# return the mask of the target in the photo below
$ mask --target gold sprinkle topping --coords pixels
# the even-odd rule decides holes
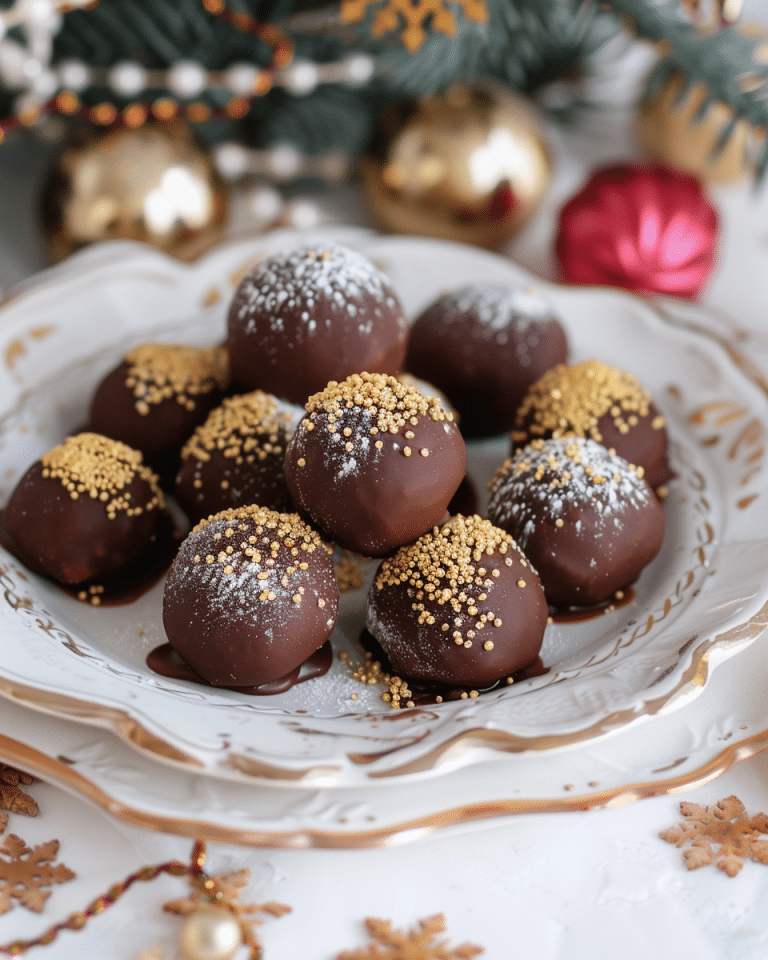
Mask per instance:
[[[478,604],[489,597],[496,582],[486,574],[490,558],[514,551],[519,558],[519,549],[511,536],[488,521],[477,516],[465,517],[458,514],[440,528],[436,527],[413,543],[400,548],[393,556],[383,561],[374,582],[377,590],[403,585],[412,592],[414,613],[419,623],[434,624],[437,618],[425,607],[428,603],[445,611],[441,616],[440,631],[448,635],[447,622],[453,625],[450,636],[454,643],[469,648],[476,629],[482,629],[493,619],[493,614],[481,611]],[[484,569],[484,574],[479,576],[478,569]],[[504,560],[513,563],[508,555]]]
[[[343,415],[345,410],[355,409],[368,411],[375,419],[376,426],[380,432],[398,433],[408,424],[416,425],[419,416],[427,416],[435,421],[453,421],[453,415],[445,410],[437,398],[426,396],[414,386],[404,384],[395,378],[384,374],[361,373],[352,375],[342,382],[331,381],[324,390],[310,397],[305,408],[309,414],[318,413],[327,415],[332,422]]]
[[[238,464],[263,460],[270,456],[282,458],[292,431],[292,418],[288,410],[280,407],[275,397],[261,391],[255,391],[246,394],[224,399],[223,403],[212,411],[204,423],[197,428],[182,450],[182,459],[193,458],[201,462],[209,462],[213,451],[220,451],[227,458]]]
[[[331,555],[333,549],[296,514],[280,513],[252,504],[225,510],[198,523],[192,530],[193,534],[205,529],[210,523],[225,524],[224,538],[236,539],[215,557],[210,554],[205,557],[206,564],[219,564],[224,575],[233,574],[240,564],[256,565],[255,579],[264,582],[278,576],[282,578],[281,584],[284,589],[290,584],[288,578],[305,569],[307,564],[296,563],[292,558],[300,552],[311,554],[320,549]],[[276,559],[281,552],[289,557],[289,566],[278,574]],[[262,601],[273,601],[277,595],[265,584],[265,588],[258,597]],[[269,557],[262,562],[262,553],[253,546],[253,540],[262,542]],[[292,597],[295,604],[302,603],[304,588],[300,585]],[[242,521],[249,521],[255,535],[243,536],[249,529],[248,524]],[[322,609],[326,602],[319,598],[318,605]]]
[[[200,348],[176,344],[151,343],[137,346],[124,357],[127,368],[125,384],[132,392],[135,399],[135,408],[142,415],[148,414],[151,407],[167,400],[175,399],[190,410],[195,408],[195,396],[206,394],[216,388],[225,389],[228,379],[228,355],[224,347]]]
[[[158,485],[158,478],[143,462],[142,453],[124,444],[94,433],[86,432],[70,437],[40,458],[42,477],[58,480],[73,500],[85,496],[101,501],[109,518],[114,519],[118,512],[132,516],[146,510],[164,507],[164,496]],[[137,476],[150,486],[150,500],[144,507],[135,505],[127,489]]]
[[[589,437],[600,443],[603,439],[598,424],[600,418],[609,414],[620,434],[629,432],[631,417],[636,423],[638,416],[649,416],[650,396],[633,375],[597,360],[589,360],[572,366],[561,364],[548,371],[530,388],[517,413],[516,428],[512,433],[514,443],[523,444],[532,438],[546,435],[556,437],[574,436]],[[651,422],[652,429],[663,429],[665,418],[655,415]],[[520,429],[528,422],[528,429]]]

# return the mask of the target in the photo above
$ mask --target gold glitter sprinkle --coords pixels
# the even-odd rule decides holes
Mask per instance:
[[[342,382],[331,381],[324,390],[310,397],[305,406],[308,413],[321,413],[333,417],[341,416],[344,410],[357,408],[375,412],[377,429],[383,432],[398,433],[409,423],[418,422],[418,415],[427,416],[435,421],[453,421],[453,415],[445,410],[437,398],[424,396],[416,387],[403,384],[395,378],[384,374],[361,373],[352,375]]]
[[[86,432],[70,437],[40,458],[42,478],[57,479],[73,500],[82,495],[102,502],[108,517],[113,520],[118,513],[137,514],[143,510],[159,509],[164,506],[164,496],[158,484],[158,478],[143,462],[142,454],[127,445],[94,433]],[[150,499],[144,508],[133,505],[130,494],[127,489],[137,476],[145,481],[150,487]]]
[[[443,608],[439,630],[447,635],[449,621],[454,627],[449,636],[457,646],[471,647],[476,629],[482,629],[493,619],[493,613],[481,612],[477,604],[483,594],[487,600],[493,580],[478,580],[478,564],[480,560],[513,551],[520,557],[519,549],[510,535],[479,516],[464,517],[458,514],[441,527],[436,527],[414,543],[403,547],[382,562],[374,582],[376,590],[403,585],[413,591],[414,609],[420,622],[430,623],[436,621],[435,615],[424,608],[427,602]],[[478,583],[482,583],[484,590],[477,591]],[[508,556],[504,560],[512,564],[512,558]],[[466,618],[473,618],[467,625]]]
[[[538,436],[576,436],[589,437],[600,443],[603,439],[598,426],[599,419],[606,415],[610,415],[618,432],[626,432],[630,429],[628,417],[649,416],[650,396],[633,375],[597,360],[589,360],[572,366],[560,364],[543,375],[530,389],[519,409],[516,418],[516,428],[512,433],[513,443],[521,445]],[[663,429],[664,417],[654,416],[651,422],[652,429]]]
[[[282,458],[291,433],[291,416],[287,410],[281,409],[275,397],[259,390],[225,399],[221,405],[212,411],[204,423],[197,428],[182,450],[182,459],[193,458],[202,463],[210,461],[212,452],[218,451],[237,465],[257,459],[264,460],[268,455]]]
[[[200,348],[176,344],[150,343],[133,348],[125,357],[127,368],[125,384],[132,391],[137,411],[142,415],[147,415],[150,407],[174,398],[189,409],[195,409],[194,397],[208,393],[214,389],[225,389],[228,379],[228,355],[224,347]]]

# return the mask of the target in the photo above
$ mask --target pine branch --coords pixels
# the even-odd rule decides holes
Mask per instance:
[[[758,130],[768,130],[768,64],[758,62],[755,52],[758,44],[762,42],[759,38],[746,36],[734,28],[727,27],[712,33],[701,33],[692,22],[681,17],[679,3],[675,0],[606,0],[616,13],[630,17],[638,37],[654,41],[662,41],[670,51],[650,80],[650,91],[657,90],[670,71],[677,70],[683,77],[682,99],[692,84],[703,83],[710,92],[699,111],[702,116],[713,103],[719,101],[731,107],[735,116],[725,124],[720,136],[720,146],[724,145],[733,127],[739,119],[745,120]],[[757,166],[757,179],[761,180],[768,168],[768,139],[765,139]]]

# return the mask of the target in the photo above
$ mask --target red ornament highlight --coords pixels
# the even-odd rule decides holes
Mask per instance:
[[[616,286],[642,293],[663,293],[692,299],[697,297],[709,277],[715,263],[719,218],[697,179],[661,165],[644,163],[614,165],[597,170],[585,185],[561,210],[556,246],[557,257],[564,279],[574,283]]]

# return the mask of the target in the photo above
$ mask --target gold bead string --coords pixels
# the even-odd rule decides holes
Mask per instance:
[[[155,865],[143,867],[131,874],[121,882],[113,884],[107,891],[97,897],[81,911],[76,911],[64,920],[50,927],[38,937],[27,940],[17,940],[5,945],[0,945],[0,956],[18,957],[34,947],[50,945],[64,930],[77,931],[83,929],[89,920],[105,911],[112,906],[137,882],[150,882],[163,874],[174,876],[193,876],[207,879],[202,871],[205,860],[205,847],[202,841],[195,841],[190,865],[174,860]]]

